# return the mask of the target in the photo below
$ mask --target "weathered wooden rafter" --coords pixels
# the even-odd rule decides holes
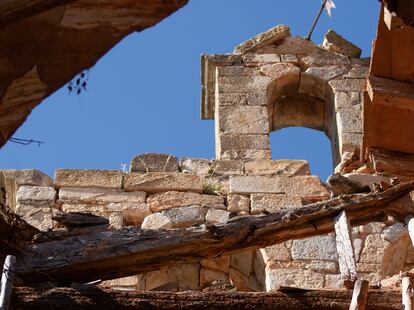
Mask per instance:
[[[130,228],[68,238],[62,241],[47,242],[30,247],[18,259],[17,275],[26,282],[40,282],[46,280],[52,280],[62,283],[78,282],[82,283],[100,279],[111,279],[155,270],[167,265],[198,262],[204,258],[264,247],[293,239],[297,239],[334,232],[335,218],[344,210],[352,226],[382,220],[386,214],[396,215],[402,222],[406,216],[414,211],[395,206],[391,209],[387,208],[389,202],[414,190],[414,182],[397,186],[382,193],[357,194],[345,196],[295,209],[283,210],[279,212],[261,216],[247,216],[235,218],[224,224],[196,227],[188,229],[166,230],[142,230],[138,228]]]

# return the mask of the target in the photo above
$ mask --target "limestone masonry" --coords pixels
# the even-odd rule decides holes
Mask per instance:
[[[172,229],[228,222],[236,216],[265,214],[329,199],[332,194],[318,177],[310,175],[308,162],[301,160],[272,160],[269,139],[270,132],[291,126],[301,126],[323,131],[331,141],[335,170],[349,179],[374,188],[377,183],[392,185],[396,178],[407,180],[414,175],[414,161],[403,157],[411,165],[398,165],[401,161],[395,156],[387,157],[381,149],[372,149],[367,163],[362,164],[363,119],[362,114],[369,60],[358,58],[361,50],[332,31],[328,33],[321,47],[300,37],[291,36],[288,26],[278,26],[239,45],[231,55],[202,55],[202,96],[201,111],[202,119],[215,119],[216,159],[180,158],[166,154],[141,154],[132,159],[129,171],[57,169],[53,179],[36,170],[1,170],[5,178],[6,202],[10,209],[32,225],[45,232],[52,230],[70,234],[67,228],[58,225],[54,218],[58,213],[78,212],[95,214],[108,219],[109,223],[102,229],[118,229],[129,226],[139,226],[145,229]],[[334,233],[326,235],[286,242],[262,249],[202,260],[198,263],[178,265],[125,278],[106,281],[101,285],[130,290],[200,290],[217,283],[228,284],[240,291],[269,291],[285,286],[308,288],[343,288]],[[380,283],[384,278],[414,268],[414,251],[406,227],[390,218],[382,222],[352,228],[352,241],[359,277],[367,279],[373,284]],[[393,203],[414,203],[404,198]]]

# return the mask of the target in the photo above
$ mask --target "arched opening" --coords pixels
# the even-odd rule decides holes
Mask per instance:
[[[333,165],[331,153],[331,143],[327,136],[321,131],[300,127],[289,127],[271,133],[270,138],[270,144],[272,152],[272,159],[304,159],[309,161],[311,172],[311,174],[319,176],[324,182],[331,173],[332,175]]]

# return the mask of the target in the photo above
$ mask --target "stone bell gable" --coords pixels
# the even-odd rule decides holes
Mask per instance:
[[[368,70],[368,61],[333,52],[300,37],[292,37],[288,27],[280,25],[239,45],[232,54],[222,55],[202,55],[202,90],[201,113],[202,119],[215,119],[216,151],[216,159],[236,159],[240,160],[271,159],[269,136],[270,132],[292,126],[302,126],[322,131],[331,139],[334,164],[338,165],[344,157],[350,154],[358,160],[361,148],[363,135],[362,120],[362,104]],[[344,46],[352,44],[342,39],[340,43]]]

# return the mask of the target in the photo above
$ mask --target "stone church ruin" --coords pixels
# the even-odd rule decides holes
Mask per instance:
[[[392,1],[383,1],[377,35],[371,58],[360,58],[361,50],[331,30],[321,45],[291,34],[288,26],[279,25],[237,46],[233,52],[225,55],[201,55],[201,118],[215,122],[216,159],[212,160],[199,158],[178,158],[173,155],[149,153],[136,155],[131,161],[130,171],[57,169],[53,179],[37,170],[0,170],[0,223],[2,259],[11,254],[16,257],[15,278],[10,306],[17,309],[36,309],[48,304],[57,309],[93,308],[110,303],[118,310],[138,305],[143,309],[232,308],[270,309],[276,305],[283,309],[399,309],[402,302],[410,310],[414,263],[413,233],[414,197],[414,158],[413,139],[414,69],[412,60],[407,60],[414,50],[414,31],[406,10],[414,11],[413,7],[400,0],[400,6],[392,6]],[[74,29],[89,35],[100,29],[102,46],[81,61],[89,65],[129,32],[151,26],[157,21],[150,18],[141,25],[132,24],[130,19],[112,15],[105,5],[97,8],[83,0],[67,1],[65,13],[59,5],[33,16],[24,15],[8,28],[17,31],[19,23],[36,24],[41,17],[68,32]],[[34,58],[31,63],[21,67],[20,79],[12,72],[2,71],[9,82],[1,86],[0,112],[17,110],[14,119],[4,113],[0,117],[0,136],[4,144],[36,104],[78,72],[80,68],[64,69],[55,81],[42,80],[42,71],[54,69]],[[310,174],[308,162],[303,160],[272,159],[269,137],[271,132],[293,126],[307,127],[324,132],[331,142],[334,175],[327,184]],[[164,1],[156,1],[159,21],[186,3],[179,1],[163,6]],[[101,9],[113,28],[109,41],[101,21],[94,23],[93,9]],[[0,6],[0,26],[19,15],[2,15]],[[56,14],[64,16],[59,25]]]

